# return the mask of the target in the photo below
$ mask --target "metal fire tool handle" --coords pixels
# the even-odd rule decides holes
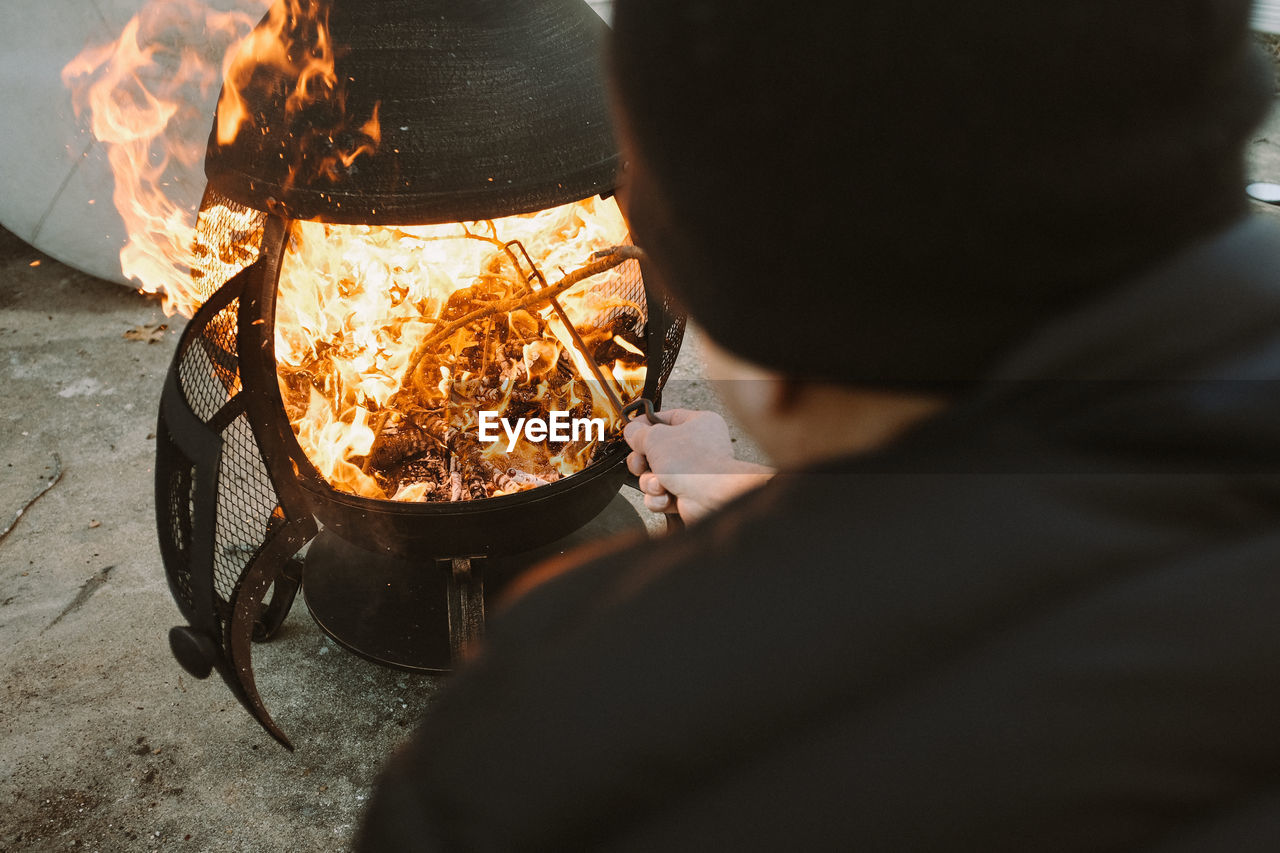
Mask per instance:
[[[615,412],[625,425],[632,417],[643,414],[651,424],[671,425],[657,414],[652,401],[643,396],[628,404],[623,405],[616,391],[585,345],[582,339],[559,301],[553,297],[550,303],[570,335],[574,345]],[[511,250],[519,249],[532,271],[527,277],[530,287],[537,280],[539,290],[547,286],[547,282],[520,241],[511,241],[505,246]],[[684,523],[677,513],[665,513],[667,530],[683,529]],[[639,483],[631,483],[638,489]]]
[[[641,397],[621,408],[624,421],[630,421],[633,417],[642,415],[652,424],[670,425],[669,421],[664,419],[657,413],[651,400],[645,397]],[[677,513],[666,513],[665,517],[668,530],[672,531],[685,528],[683,520]],[[639,490],[638,481],[634,486]]]
[[[468,648],[481,639],[484,631],[484,607],[483,558],[454,557],[444,568],[447,575],[448,623],[451,658],[455,666],[461,663]]]
[[[656,412],[653,402],[644,396],[624,406],[621,413],[628,422],[636,416],[643,415],[650,424],[670,425],[669,421],[664,419]]]
[[[582,358],[592,376],[601,388],[616,417],[623,419],[623,405],[613,386],[591,354],[558,298],[550,297],[550,304],[566,330],[574,347]],[[536,281],[539,285],[534,290],[541,290],[547,287],[548,283],[521,242],[516,239],[506,244],[508,248],[519,249],[532,271],[526,278],[530,286]]]

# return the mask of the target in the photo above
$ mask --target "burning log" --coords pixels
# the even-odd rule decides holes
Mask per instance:
[[[483,456],[479,441],[473,436],[451,425],[440,415],[429,415],[416,422],[407,421],[386,428],[378,435],[368,461],[377,481],[390,485],[389,491],[393,493],[411,484],[424,483],[430,485],[423,500],[455,500],[490,496],[494,491],[515,492],[529,487],[530,479],[518,480]]]
[[[465,435],[462,431],[452,426],[443,418],[439,416],[428,416],[416,425],[421,432],[432,439],[442,447],[452,452],[457,452],[459,440]]]
[[[392,493],[410,486],[420,484],[425,487],[422,500],[437,501],[449,499],[448,467],[442,454],[438,452],[429,452],[404,463],[395,468],[393,472],[383,478],[388,484]]]
[[[386,427],[377,435],[368,460],[373,468],[385,470],[392,468],[405,460],[437,448],[441,445],[423,430],[411,423],[402,422],[401,424]]]
[[[481,475],[473,466],[465,470],[464,479],[465,484],[464,499],[482,499],[489,496],[490,492],[486,487],[485,481]]]

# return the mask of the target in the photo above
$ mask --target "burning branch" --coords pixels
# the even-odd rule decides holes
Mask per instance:
[[[641,254],[627,243],[625,224],[614,204],[590,200],[501,220],[387,228],[296,223],[281,272],[276,321],[276,357],[284,405],[300,445],[329,483],[341,491],[395,501],[467,501],[536,488],[584,469],[607,443],[608,423],[616,422],[618,405],[606,397],[608,382],[622,399],[633,395],[644,380],[644,304],[637,277],[622,274],[623,262]],[[480,438],[479,420],[489,412],[516,424],[562,417],[606,424],[601,435],[509,433],[500,447]]]
[[[590,263],[566,275],[554,285],[522,295],[494,301],[434,330],[420,342],[410,360],[409,375],[416,377],[424,363],[437,347],[458,331],[474,322],[499,314],[507,314],[520,309],[540,308],[572,287],[584,280],[613,268],[628,260],[641,260],[644,256],[643,251],[633,246],[624,245],[613,247],[594,253]]]
[[[623,405],[615,389],[592,356],[575,326],[559,300],[553,295],[550,299],[550,304],[562,324],[582,362],[601,388],[612,410],[613,417],[619,421],[623,421]],[[542,291],[548,289],[546,279],[531,258],[522,243],[514,242],[503,246],[514,261],[515,258],[511,245],[519,248],[533,271],[526,281],[531,287],[536,279],[539,285],[537,290]]]

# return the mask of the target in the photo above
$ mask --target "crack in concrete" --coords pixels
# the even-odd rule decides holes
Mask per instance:
[[[53,627],[66,616],[82,607],[100,587],[107,582],[110,573],[116,566],[107,566],[97,572],[82,584],[81,588],[73,599],[41,633]]]

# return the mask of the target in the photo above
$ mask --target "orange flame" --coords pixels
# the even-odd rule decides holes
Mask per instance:
[[[288,89],[281,118],[291,138],[288,183],[337,182],[361,155],[372,155],[380,143],[379,104],[375,103],[370,117],[358,125],[358,130],[348,142],[346,131],[355,127],[358,121],[347,114],[346,87],[335,68],[336,49],[328,26],[332,0],[281,0],[271,7],[265,20],[226,57],[223,91],[219,100],[216,139],[218,146],[230,145],[247,125],[257,127],[248,96],[257,86],[267,90],[263,102],[273,102],[270,91],[283,83]],[[305,110],[320,103],[328,109],[308,112],[306,121],[296,121]],[[271,128],[258,127],[264,134]]]
[[[106,147],[114,179],[113,199],[129,235],[120,255],[122,274],[138,283],[142,292],[163,294],[165,311],[191,315],[208,295],[208,288],[192,278],[192,271],[207,266],[208,247],[197,246],[195,207],[203,186],[202,164],[209,134],[208,117],[201,109],[221,82],[216,133],[217,144],[229,144],[244,126],[254,124],[244,94],[265,76],[293,81],[285,106],[288,122],[314,102],[326,103],[331,124],[298,132],[297,162],[291,165],[290,179],[337,181],[359,156],[374,154],[381,139],[377,103],[358,127],[344,147],[324,144],[325,156],[303,157],[319,136],[326,140],[346,125],[345,90],[334,69],[335,52],[328,28],[329,0],[282,0],[272,5],[263,24],[255,28],[255,17],[240,11],[218,12],[194,0],[149,0],[112,43],[87,47],[62,69],[63,82],[71,89],[77,116],[87,116],[92,135]]]
[[[192,285],[189,271],[195,224],[195,208],[203,183],[202,164],[208,135],[208,116],[200,109],[221,81],[221,61],[226,51],[252,28],[256,18],[241,11],[216,11],[194,0],[151,0],[128,22],[118,39],[108,45],[88,46],[64,67],[61,79],[71,89],[77,116],[88,116],[90,131],[105,146],[114,177],[113,201],[123,220],[129,238],[120,253],[121,271],[148,293],[163,293],[166,313],[192,314],[202,298]]]

